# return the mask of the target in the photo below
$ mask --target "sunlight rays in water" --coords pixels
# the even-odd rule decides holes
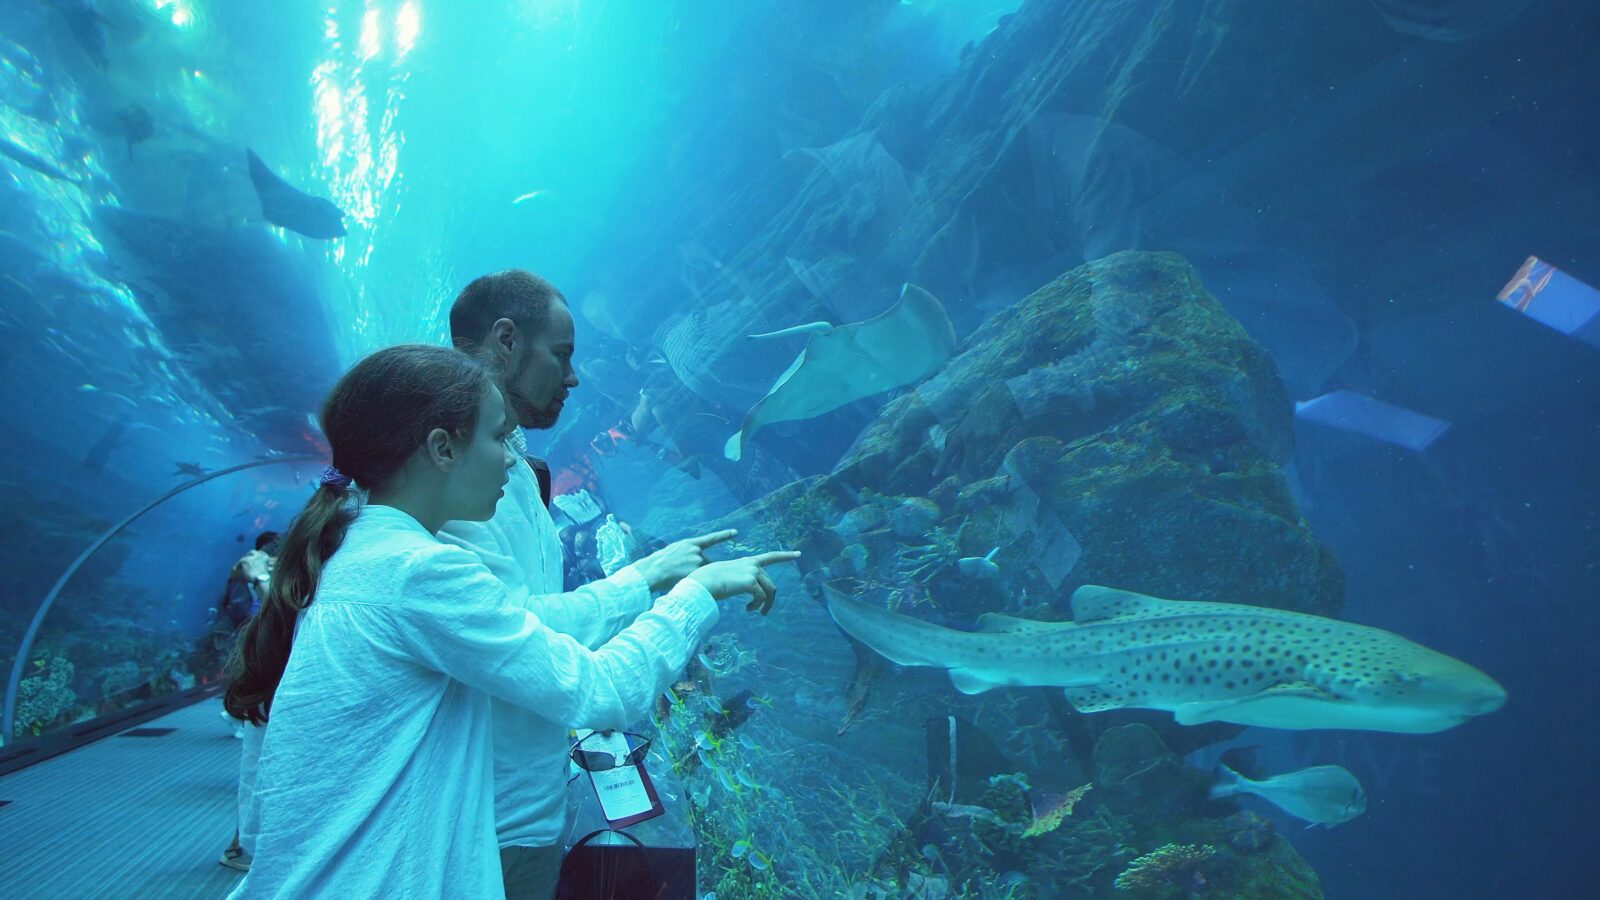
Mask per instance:
[[[414,49],[421,34],[422,18],[419,4],[413,0],[396,5],[364,0],[355,19],[348,9],[352,4],[330,6],[323,21],[326,55],[311,75],[317,130],[318,159],[334,200],[356,222],[345,240],[328,245],[329,256],[358,284],[375,248],[376,233],[396,209],[400,151],[405,139],[398,119],[410,73],[405,57]],[[356,34],[354,43],[345,40],[352,25]],[[358,321],[357,327],[364,330],[368,323]]]

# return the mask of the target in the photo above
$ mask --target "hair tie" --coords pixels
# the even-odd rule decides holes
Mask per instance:
[[[342,472],[332,465],[327,465],[323,471],[320,482],[324,486],[330,487],[337,493],[343,493],[347,490],[353,479]]]

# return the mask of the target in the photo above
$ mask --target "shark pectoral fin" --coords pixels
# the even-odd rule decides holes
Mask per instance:
[[[1004,686],[1006,682],[992,679],[975,670],[967,669],[951,669],[949,673],[953,684],[957,690],[964,694],[971,695],[983,693],[997,687]]]
[[[1084,622],[1106,620],[1141,613],[1155,613],[1180,605],[1180,601],[1172,601],[1127,591],[1094,585],[1085,585],[1078,588],[1070,598],[1074,622]]]
[[[1045,633],[1074,628],[1073,622],[1049,622],[1022,618],[996,613],[987,613],[980,616],[977,621],[978,630],[985,632],[1033,633]]]
[[[1076,710],[1083,713],[1089,713],[1122,708],[1126,705],[1125,699],[1103,689],[1098,684],[1065,688],[1064,693],[1067,699]]]
[[[1299,728],[1307,726],[1296,724],[1298,713],[1309,705],[1339,702],[1339,697],[1306,682],[1291,682],[1272,686],[1252,695],[1215,701],[1200,701],[1181,704],[1174,709],[1175,720],[1181,725],[1195,725],[1218,721],[1274,727]],[[1274,725],[1281,718],[1284,724]]]

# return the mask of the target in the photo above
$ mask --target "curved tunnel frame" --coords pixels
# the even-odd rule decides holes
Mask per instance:
[[[148,512],[175,496],[219,477],[248,469],[288,463],[313,463],[323,461],[323,457],[315,455],[294,455],[254,461],[216,471],[180,485],[138,509],[115,524],[92,543],[66,568],[43,599],[30,624],[19,647],[6,687],[0,731],[8,748],[14,745],[16,738],[14,732],[17,694],[28,656],[44,619],[65,585],[91,556],[125,528]]]

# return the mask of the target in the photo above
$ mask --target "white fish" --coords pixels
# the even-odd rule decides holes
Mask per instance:
[[[996,547],[983,557],[970,557],[957,559],[957,568],[961,575],[973,578],[986,580],[996,578],[1000,573],[1000,567],[992,560],[1000,548]]]
[[[1243,793],[1259,796],[1291,815],[1315,825],[1333,826],[1350,820],[1362,814],[1366,808],[1366,796],[1362,786],[1352,773],[1337,765],[1318,766],[1257,780],[1243,776],[1225,764],[1218,764],[1218,782],[1210,789],[1210,797],[1214,799]]]

